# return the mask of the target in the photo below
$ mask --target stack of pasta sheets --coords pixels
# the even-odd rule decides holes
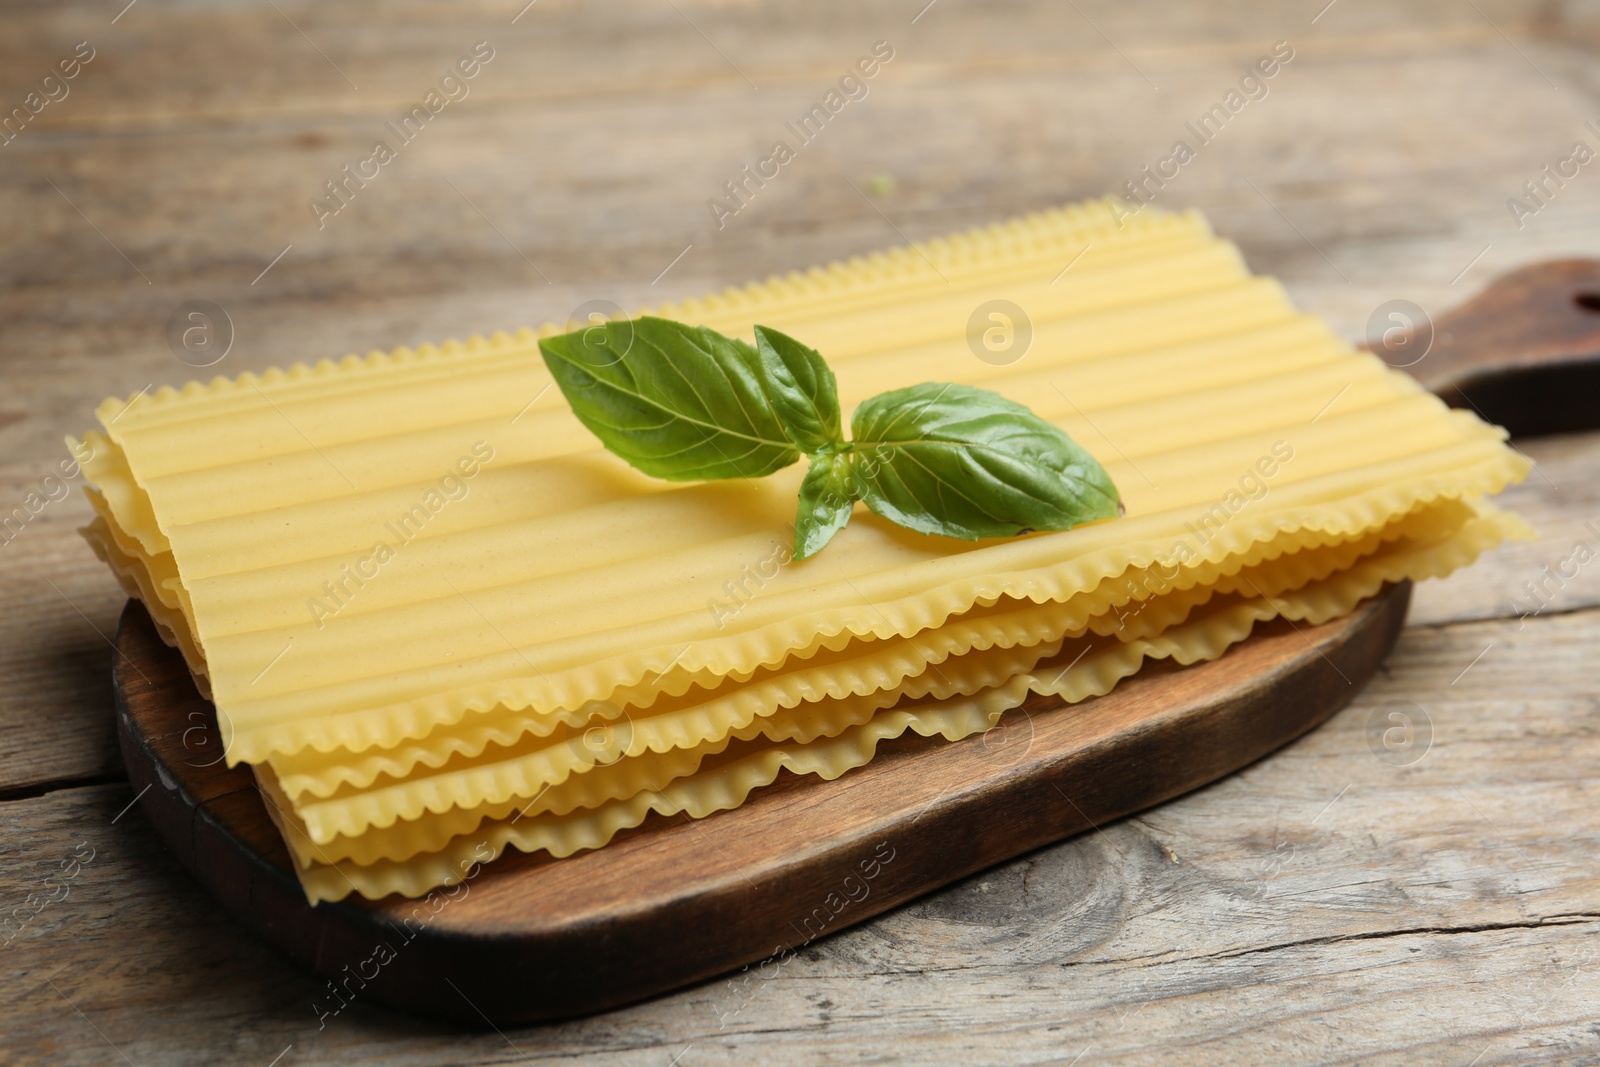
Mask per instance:
[[[813,559],[790,561],[799,465],[762,481],[682,484],[649,480],[600,448],[552,387],[532,330],[272,371],[104,403],[86,443],[96,520],[84,533],[214,699],[230,764],[251,764],[311,901],[423,893],[506,848],[565,856],[658,816],[703,818],[736,806],[784,771],[831,780],[871,760],[879,745],[907,732],[956,740],[988,729],[1033,692],[1060,696],[1064,715],[1154,659],[1210,660],[1275,616],[1315,624],[1345,613],[1389,582],[1443,575],[1524,526],[1484,499],[1527,471],[1499,430],[1454,410],[1294,307],[1195,214],[1125,213],[1098,201],[689,301],[655,313],[748,338],[758,322],[814,345],[835,369],[844,410],[880,391],[929,379],[978,384],[1028,405],[1094,453],[1121,489],[1126,515],[1072,530],[972,543],[918,535],[862,513]],[[1024,309],[1032,344],[1005,366],[976,358],[968,336],[974,309],[997,298]]]

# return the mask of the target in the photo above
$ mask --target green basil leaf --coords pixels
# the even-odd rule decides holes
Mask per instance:
[[[813,456],[800,488],[794,539],[794,555],[797,560],[804,559],[821,550],[849,521],[856,497],[851,476],[851,461],[848,454],[824,453]]]
[[[757,325],[754,329],[757,350],[769,398],[790,439],[802,452],[813,453],[842,446],[841,419],[835,376],[818,352],[773,329]]]
[[[1059,428],[995,393],[974,387],[930,382],[879,394],[857,407],[852,420],[855,483],[868,507],[880,516],[919,532],[967,539],[1012,536],[1036,530],[1059,530],[1119,515],[1119,495],[1103,467]]]
[[[675,481],[761,477],[794,463],[800,456],[768,398],[758,353],[748,344],[712,331],[652,317],[606,323],[538,342],[546,363],[579,420],[610,450],[646,474]]]

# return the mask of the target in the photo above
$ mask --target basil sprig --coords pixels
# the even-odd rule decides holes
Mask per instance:
[[[851,420],[851,441],[844,440],[835,377],[818,352],[771,328],[755,326],[756,346],[711,330],[653,317],[613,321],[540,341],[542,356],[577,417],[613,452],[648,475],[676,481],[763,477],[807,455],[809,467],[800,487],[794,549],[797,560],[814,555],[847,523],[857,499],[881,517],[918,532],[974,540],[1070,527],[1119,515],[1119,494],[1103,467],[1055,425],[989,390],[934,381],[879,394],[859,405]]]

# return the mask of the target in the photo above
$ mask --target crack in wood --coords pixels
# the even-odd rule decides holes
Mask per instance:
[[[128,780],[125,774],[107,774],[51,779],[8,788],[0,788],[0,803],[36,799],[59,791],[122,783],[126,784]]]
[[[1519,929],[1537,929],[1600,922],[1600,912],[1561,913],[1563,914],[1528,921],[1472,924],[1456,926],[1429,926],[1325,936],[1190,957],[1183,957],[1179,962],[1214,959],[1231,959],[1249,955],[1295,948],[1431,934],[1446,935],[1479,933]],[[1130,961],[1105,961],[1125,964]]]

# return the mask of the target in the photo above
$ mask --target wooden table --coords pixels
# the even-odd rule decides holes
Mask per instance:
[[[1595,250],[1600,233],[1600,162],[1515,215],[1506,202],[1582,142],[1600,148],[1599,18],[1571,21],[1560,3],[1201,3],[1146,10],[1099,0],[862,4],[482,2],[442,5],[113,1],[11,6],[0,41],[0,105],[8,113],[84,40],[94,57],[1,147],[0,514],[25,503],[105,394],[561,318],[590,298],[637,306],[1115,190],[1155,162],[1279,40],[1294,57],[1162,191],[1158,205],[1199,207],[1300,301],[1355,337],[1381,302],[1402,297],[1439,312],[1513,265]],[[1593,770],[1600,757],[1600,561],[1583,564],[1538,615],[1519,620],[1513,599],[1582,543],[1600,548],[1600,433],[1520,442],[1539,469],[1504,499],[1539,525],[1546,540],[1499,550],[1467,574],[1419,589],[1409,627],[1383,675],[1327,726],[1265,761],[1196,794],[977,876],[766,968],[586,1021],[520,1032],[462,1034],[357,1004],[318,1027],[315,983],[240,932],[179,868],[135,810],[113,746],[107,639],[124,598],[73,531],[89,513],[78,494],[48,503],[0,548],[0,908],[27,917],[0,952],[0,1061],[36,1063],[424,1063],[1181,1062],[1593,1062],[1600,1057],[1600,829]],[[879,40],[894,56],[827,128],[720,227],[708,204]],[[494,57],[321,228],[309,204],[483,40]],[[224,361],[198,373],[168,348],[167,321],[179,304],[200,298],[225,308],[235,335]],[[1398,710],[1419,727],[1400,753],[1373,742]]]

